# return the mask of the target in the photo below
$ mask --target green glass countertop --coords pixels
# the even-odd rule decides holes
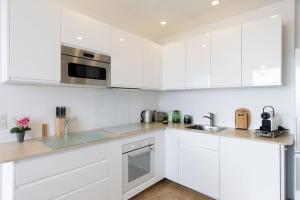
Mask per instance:
[[[45,138],[40,139],[40,141],[48,146],[53,149],[58,149],[73,146],[82,144],[86,144],[92,142],[106,140],[110,139],[111,138],[107,136],[100,133],[98,133],[94,131],[86,131],[82,132],[70,133],[64,136],[60,137],[56,136],[52,136]]]

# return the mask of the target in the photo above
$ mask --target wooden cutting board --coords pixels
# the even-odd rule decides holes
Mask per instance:
[[[240,108],[235,111],[235,125],[236,129],[241,129],[245,130],[249,128],[251,121],[251,114],[249,110],[245,108]]]

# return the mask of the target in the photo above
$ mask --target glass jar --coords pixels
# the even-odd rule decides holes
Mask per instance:
[[[176,110],[174,110],[172,116],[172,122],[175,123],[181,123],[181,115],[180,111]]]
[[[163,120],[163,124],[168,124],[168,122],[169,118],[167,113],[164,113]]]

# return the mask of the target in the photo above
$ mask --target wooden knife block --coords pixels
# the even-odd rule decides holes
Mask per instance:
[[[245,130],[249,128],[250,124],[251,120],[250,122],[251,115],[249,110],[245,108],[240,108],[235,111],[235,125],[236,129],[241,129]]]
[[[56,136],[64,136],[65,134],[65,128],[66,118],[56,118],[55,131]]]

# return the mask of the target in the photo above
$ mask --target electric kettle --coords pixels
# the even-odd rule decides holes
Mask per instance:
[[[151,123],[153,120],[153,111],[149,110],[144,110],[143,112],[142,110],[141,117],[141,122],[144,123]]]

